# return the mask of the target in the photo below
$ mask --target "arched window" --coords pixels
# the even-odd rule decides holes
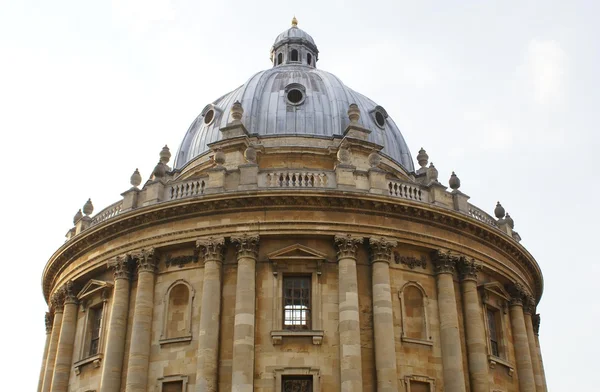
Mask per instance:
[[[278,65],[282,64],[283,60],[283,54],[281,53],[280,52],[277,56],[277,65]]]
[[[291,52],[291,61],[299,61],[299,59],[298,50],[294,49]]]
[[[312,56],[309,52],[307,55],[307,63],[308,65],[312,65]]]
[[[416,343],[431,344],[431,339],[429,333],[427,314],[427,297],[423,288],[417,282],[409,282],[404,285],[399,294],[402,310],[402,340]]]
[[[160,343],[164,344],[173,342],[190,341],[192,334],[192,303],[194,295],[193,289],[188,283],[183,280],[178,280],[171,285],[167,291],[164,298],[165,304],[164,312],[163,331]]]

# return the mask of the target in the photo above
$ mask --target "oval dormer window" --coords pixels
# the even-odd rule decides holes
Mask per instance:
[[[214,109],[211,109],[207,111],[204,116],[204,124],[208,125],[211,124],[214,118],[215,114]]]
[[[381,112],[377,111],[375,114],[375,118],[376,122],[379,127],[384,127],[385,125],[385,118],[383,114]]]

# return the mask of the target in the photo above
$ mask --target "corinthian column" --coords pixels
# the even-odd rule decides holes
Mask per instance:
[[[447,252],[437,251],[433,258],[436,275],[436,280],[438,295],[438,305],[440,320],[440,334],[444,382],[444,391],[449,392],[465,392],[466,390],[458,319],[456,298],[455,294],[453,276],[458,258]]]
[[[532,318],[534,333],[535,337],[536,349],[535,354],[538,357],[541,371],[543,391],[546,392],[547,388],[546,382],[545,373],[541,352],[539,340],[540,314],[535,314]]]
[[[459,264],[463,302],[463,307],[466,332],[466,343],[468,356],[469,372],[472,392],[489,392],[489,379],[485,332],[483,320],[482,310],[477,289],[477,274],[481,269],[481,265],[475,263],[475,260],[468,260],[462,257]]]
[[[237,260],[238,264],[237,273],[235,314],[233,346],[232,375],[232,392],[253,392],[254,368],[254,341],[255,319],[255,299],[256,295],[255,284],[255,266],[258,255],[259,235],[246,235],[230,239],[237,246]]]
[[[153,312],[153,304],[156,264],[154,254],[154,249],[145,249],[138,253],[132,256],[135,260],[137,264],[137,274],[138,278],[134,308],[133,321],[127,371],[126,386],[126,392],[146,392],[147,388],[149,361],[151,342],[151,336]]]
[[[507,285],[507,290],[511,296],[510,307],[510,314],[513,336],[518,377],[519,381],[520,392],[536,392],[535,383],[527,332],[524,319],[523,304],[524,298],[526,294],[523,288],[520,284]]]
[[[336,235],[334,239],[337,248],[338,268],[339,308],[339,335],[341,391],[346,392],[362,391],[362,376],[359,315],[358,290],[356,260],[357,247],[363,242],[363,238],[347,235]]]
[[[541,369],[541,365],[539,361],[539,357],[537,354],[537,347],[533,328],[532,315],[535,309],[535,300],[533,296],[529,295],[525,298],[523,309],[524,313],[524,319],[527,335],[532,364],[536,392],[544,392],[543,378]]]
[[[38,386],[38,392],[42,390],[44,379],[46,364],[47,360],[48,350],[50,344],[52,328],[52,314],[49,312],[45,312],[45,324],[46,336],[41,368],[39,377]]]
[[[114,285],[110,315],[107,333],[107,340],[101,376],[100,387],[100,392],[116,392],[120,391],[122,368],[124,359],[125,341],[129,305],[130,287],[130,274],[127,256],[119,256],[109,263],[109,267],[114,270]]]
[[[62,288],[64,297],[64,312],[61,325],[54,368],[54,374],[52,380],[50,392],[67,392],[68,388],[70,372],[71,370],[73,349],[77,317],[77,299],[73,291],[72,282],[68,281]]]
[[[53,310],[52,332],[50,337],[50,341],[47,354],[43,382],[41,392],[49,392],[51,388],[57,349],[58,348],[58,344],[64,309],[64,305],[61,290],[60,290],[51,297],[51,303]]]
[[[373,238],[368,239],[371,253],[372,273],[373,320],[374,330],[377,388],[377,392],[394,392],[398,391],[394,329],[389,267],[392,257],[392,250],[398,243],[382,238]]]
[[[204,274],[200,316],[200,321],[197,362],[197,371],[196,392],[216,392],[218,388],[218,357],[220,321],[221,287],[221,269],[223,260],[224,244],[224,237],[199,240],[196,245],[204,250]]]

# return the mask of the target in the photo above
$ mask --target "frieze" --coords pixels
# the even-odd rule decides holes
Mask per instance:
[[[334,241],[336,246],[337,252],[337,256],[338,260],[344,258],[351,258],[355,259],[358,248],[359,245],[363,243],[363,237],[355,237],[348,234],[338,234],[334,236]]]
[[[411,269],[418,267],[422,267],[420,268],[426,269],[427,265],[426,257],[422,255],[419,259],[413,256],[405,256],[395,252],[394,255],[394,259],[396,264],[402,264],[407,266]]]
[[[354,208],[358,211],[365,210],[372,214],[396,214],[406,219],[421,221],[430,224],[440,224],[448,228],[453,227],[463,235],[468,234],[490,246],[494,246],[533,275],[537,296],[541,295],[542,283],[539,270],[522,246],[493,227],[485,227],[482,223],[465,216],[448,216],[453,212],[430,210],[433,206],[427,205],[416,207],[404,204],[405,200],[372,200],[377,196],[369,195],[361,195],[361,200],[351,195],[342,195],[334,191],[317,194],[310,194],[292,196],[284,193],[276,195],[259,192],[255,195],[227,195],[230,199],[226,200],[210,199],[206,196],[196,199],[191,204],[189,199],[183,201],[188,204],[181,205],[182,201],[161,203],[156,205],[155,209],[145,212],[141,217],[135,210],[110,219],[92,228],[66,243],[56,252],[57,256],[49,262],[45,271],[44,292],[47,299],[59,272],[69,262],[87,251],[89,247],[98,245],[125,233],[166,219],[171,220],[175,217],[185,215],[211,214],[219,210],[234,210],[239,207],[246,209],[253,207],[260,208],[268,206],[290,206],[308,208],[313,207]],[[223,197],[220,195],[212,195],[212,197]],[[375,208],[376,203],[380,208]]]

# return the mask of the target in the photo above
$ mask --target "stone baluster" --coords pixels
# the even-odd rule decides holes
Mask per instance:
[[[392,250],[398,243],[384,238],[377,238],[371,237],[369,241],[372,267],[372,281],[373,315],[377,385],[377,392],[394,392],[398,391],[395,343],[389,265],[392,259]]]
[[[441,344],[444,384],[444,390],[447,392],[465,392],[466,388],[461,345],[460,335],[453,276],[456,268],[456,264],[459,258],[447,252],[438,251],[434,255],[433,260],[436,276],[436,280],[438,295],[438,303],[440,322],[440,340]]]
[[[540,314],[535,314],[532,318],[534,334],[535,336],[536,350],[535,355],[537,355],[539,361],[542,379],[543,391],[547,392],[547,387],[543,362],[540,346],[539,340]]]
[[[529,345],[523,310],[523,302],[526,294],[523,287],[519,284],[512,284],[507,286],[507,290],[511,296],[510,307],[510,314],[516,361],[520,392],[535,392],[536,389]]]
[[[151,344],[151,338],[154,298],[154,294],[156,263],[154,249],[151,248],[142,250],[132,255],[137,265],[137,277],[138,277],[133,316],[132,327],[126,381],[126,392],[147,392],[149,360]]]
[[[42,360],[42,364],[39,377],[38,386],[38,392],[41,392],[43,385],[45,375],[45,371],[49,346],[50,345],[52,328],[52,314],[49,312],[45,312],[45,324],[46,336],[44,350]]]
[[[483,320],[482,308],[477,290],[477,273],[483,268],[473,260],[469,260],[465,258],[461,258],[458,267],[460,273],[463,304],[464,317],[466,333],[466,342],[468,357],[469,372],[472,392],[489,392],[489,378],[485,331]]]
[[[539,356],[537,353],[537,349],[533,326],[532,316],[535,310],[535,300],[533,296],[530,295],[526,296],[523,306],[524,320],[526,329],[534,377],[535,387],[536,392],[544,392],[543,378],[541,369],[541,365],[539,361]]]
[[[334,239],[337,248],[338,268],[339,308],[339,339],[341,391],[345,392],[362,391],[362,367],[360,337],[360,329],[356,256],[358,246],[363,243],[363,238],[346,235],[336,235]]]
[[[64,311],[62,319],[54,368],[54,372],[50,392],[67,392],[69,383],[69,378],[71,371],[74,340],[76,329],[78,301],[73,291],[73,285],[70,280],[62,287],[64,302]]]
[[[112,302],[107,332],[107,341],[104,355],[100,386],[100,392],[116,392],[120,391],[122,370],[125,350],[125,340],[129,307],[130,289],[130,279],[129,258],[126,256],[119,256],[109,262],[109,267],[114,270],[114,285]]]
[[[256,280],[256,263],[258,255],[259,235],[245,235],[231,239],[237,248],[237,261],[238,265],[237,272],[236,297],[234,329],[232,368],[232,392],[249,392],[253,391],[254,372],[255,316]]]
[[[221,296],[221,273],[224,249],[224,237],[199,240],[196,245],[203,249],[204,257],[204,276],[200,315],[200,324],[198,340],[197,369],[196,392],[216,392],[218,388],[218,361]]]
[[[41,392],[49,392],[51,388],[55,362],[63,316],[64,310],[64,306],[61,289],[51,297],[51,303],[53,314],[52,329],[45,366],[43,382]]]

